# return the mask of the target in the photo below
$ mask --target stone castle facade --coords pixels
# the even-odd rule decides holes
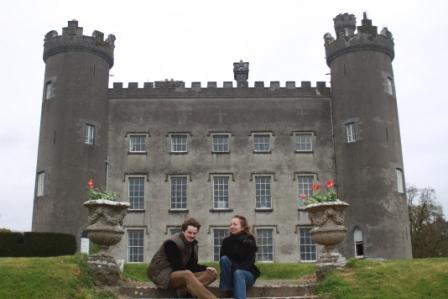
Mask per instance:
[[[199,235],[201,260],[215,260],[219,254],[219,244],[226,232],[230,218],[235,214],[245,215],[251,225],[259,247],[257,258],[261,261],[290,262],[316,260],[319,250],[310,239],[308,217],[298,204],[299,194],[310,195],[312,182],[335,178],[338,197],[350,203],[346,216],[348,235],[340,250],[346,257],[407,258],[412,257],[404,183],[400,135],[392,65],[394,46],[392,35],[385,27],[380,33],[365,15],[359,27],[353,14],[340,14],[334,18],[336,37],[328,33],[324,36],[327,63],[331,71],[331,88],[324,82],[311,83],[279,82],[255,82],[253,87],[248,85],[249,63],[241,61],[234,64],[234,80],[222,84],[193,82],[189,88],[181,81],[146,82],[142,85],[115,83],[108,89],[109,71],[114,61],[115,37],[95,30],[91,36],[85,36],[76,21],[69,21],[61,36],[54,30],[45,35],[44,59],[46,63],[33,216],[33,231],[51,231],[71,233],[80,238],[86,226],[87,211],[81,205],[86,199],[86,183],[91,177],[98,184],[119,193],[122,200],[129,201],[131,206],[125,222],[126,234],[113,253],[118,258],[131,262],[147,262],[163,240],[178,230],[185,217],[196,217],[203,225]]]

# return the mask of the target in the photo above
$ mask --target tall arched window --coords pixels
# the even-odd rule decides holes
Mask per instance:
[[[361,230],[357,227],[354,230],[354,239],[355,253],[355,257],[360,258],[364,256],[363,236],[363,234]]]

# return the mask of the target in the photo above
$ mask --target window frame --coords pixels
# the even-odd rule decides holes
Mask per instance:
[[[404,174],[403,170],[399,168],[397,168],[395,169],[396,185],[396,191],[401,194],[404,194],[405,192]]]
[[[305,173],[301,174],[296,174],[297,186],[298,194],[298,198],[301,198],[301,194],[305,194],[306,197],[304,198],[307,198],[312,195],[312,184],[317,181],[317,176],[318,175],[309,173]],[[302,182],[301,183],[301,178],[311,178],[311,183],[307,182],[306,189],[303,189],[301,190],[301,184],[306,184]],[[306,191],[304,192],[300,192],[302,191]]]
[[[253,152],[256,153],[271,153],[272,151],[272,135],[274,135],[270,132],[254,132],[253,134],[252,132],[253,144]],[[257,142],[257,139],[260,138],[266,138],[267,136],[268,142],[268,143],[264,143],[266,142],[261,143]],[[269,148],[265,149],[257,149],[257,145],[265,145],[267,144]]]
[[[188,153],[188,133],[171,133],[170,136],[170,153],[177,154],[183,154]],[[176,138],[180,138],[180,137],[184,138],[185,143],[181,142],[181,143],[174,142]],[[176,149],[177,146],[185,147],[185,149],[181,149],[181,150]]]
[[[274,262],[274,228],[270,227],[258,227],[256,228],[255,229],[255,234],[257,247],[256,260],[257,262],[261,262],[270,263]],[[262,243],[264,242],[260,239],[259,233],[261,231],[270,231],[271,235],[270,244],[266,245]],[[264,255],[271,255],[271,259],[265,260],[260,259],[259,257]],[[270,252],[264,253],[264,248],[268,247],[268,249],[270,245]]]
[[[186,175],[170,175],[169,177],[170,199],[170,211],[186,211],[187,209],[188,193],[188,176]],[[181,178],[184,183],[185,184],[180,184],[180,201],[178,200],[177,195],[178,189],[174,190],[177,193],[173,194],[173,181],[176,180],[180,180]],[[180,203],[180,207],[177,206],[178,203]],[[186,186],[183,189],[182,186]],[[176,185],[177,187],[177,182]],[[172,200],[175,199],[174,201]]]
[[[254,174],[255,194],[255,209],[258,210],[271,210],[273,209],[272,190],[272,183],[273,179],[272,175],[268,175],[259,174],[255,175]],[[262,178],[267,179],[269,179],[269,193],[268,195],[264,194],[265,196],[269,196],[269,201],[268,199],[269,206],[261,206],[261,198],[259,201],[259,197],[263,196],[263,194],[259,194],[258,189],[259,184],[258,184],[257,180]],[[265,193],[267,193],[267,191],[265,188]],[[260,192],[262,191],[264,190],[260,190]]]
[[[87,145],[94,145],[96,140],[96,127],[94,124],[90,123],[85,123],[84,128],[84,130],[83,143]]]
[[[310,231],[312,227],[307,225],[302,225],[298,226],[298,231],[299,261],[308,263],[309,262],[316,262],[318,257],[317,250],[317,244],[312,241]],[[312,251],[313,250],[309,251],[302,252],[302,246],[306,247],[306,248],[310,247],[313,248],[314,246],[314,252]],[[312,256],[314,254],[315,259],[303,259],[303,255],[310,255]],[[302,230],[306,230],[304,229],[308,230],[308,235],[307,235],[302,238]],[[307,243],[303,244],[302,243],[302,239],[304,239],[308,241]]]
[[[353,143],[357,141],[356,127],[356,123],[354,122],[347,122],[346,124],[345,122],[345,127],[346,143]]]
[[[355,227],[353,231],[353,237],[354,253],[354,257],[357,258],[364,258],[365,254],[364,241],[363,233],[361,229],[359,227]],[[361,245],[362,247],[362,255],[360,254],[358,254],[358,245]],[[360,240],[356,237],[359,236],[361,237]]]
[[[46,175],[45,171],[41,171],[37,173],[36,192],[36,197],[42,197],[45,195],[46,187]]]
[[[295,152],[298,153],[304,153],[313,152],[314,150],[314,133],[312,132],[296,132],[294,133],[295,141]],[[303,136],[308,136],[309,138],[309,149],[302,149],[298,148],[300,143],[299,142],[299,138]]]
[[[133,154],[136,153],[136,154],[147,153],[147,142],[148,134],[140,133],[133,133],[128,135],[129,139],[129,145],[128,152]],[[138,144],[140,146],[144,145],[143,146],[143,150],[135,150],[135,148],[133,148],[133,141],[132,143],[133,138],[137,138],[135,137],[143,137],[143,145],[142,143]]]
[[[230,176],[228,175],[222,175],[216,174],[218,175],[212,175],[211,181],[212,183],[212,202],[213,210],[226,210],[230,209],[230,185],[229,187]],[[216,193],[219,193],[220,191],[224,194],[222,196],[224,199],[227,194],[226,200],[222,201],[222,200],[218,201],[216,197]],[[218,185],[216,185],[214,181],[218,179],[224,179],[223,184],[218,183]],[[220,207],[218,203],[220,202],[224,202],[225,203],[225,207]],[[223,190],[215,190],[216,186],[221,187],[219,186],[223,186]]]
[[[212,255],[213,261],[219,261],[220,255],[220,251],[222,242],[223,239],[229,235],[229,231],[228,228],[222,227],[215,227],[217,228],[212,228]],[[220,233],[224,232],[224,234],[221,239],[221,236],[216,237],[215,232],[220,232]],[[214,243],[218,240],[220,239],[221,241],[219,244]],[[217,256],[217,260],[216,258]]]
[[[54,97],[54,82],[52,80],[48,80],[45,82],[44,95],[44,100],[48,100]]]
[[[216,153],[220,154],[225,153],[229,153],[230,151],[230,134],[228,133],[213,133],[211,134],[212,148],[212,153]],[[225,144],[224,142],[224,148],[225,146],[228,148],[220,150],[219,147],[217,150],[216,146],[221,147],[219,146],[223,146],[223,144],[221,143],[215,143],[215,138],[217,138],[218,137],[225,137],[225,138],[227,142]]]
[[[127,229],[127,262],[130,263],[139,263],[144,262],[144,256],[145,242],[144,229],[142,228],[134,228],[130,229]],[[140,239],[138,240],[140,244],[140,240],[141,240],[141,245],[131,245],[131,233],[135,233],[137,232],[141,233],[141,239]],[[133,247],[134,248],[138,249],[137,256],[138,260],[134,260],[130,258],[136,253],[133,253]],[[141,256],[141,261],[140,259]]]
[[[145,182],[147,178],[143,175],[128,175],[127,178],[127,193],[128,201],[130,205],[128,209],[130,210],[128,211],[138,211],[145,210],[146,183]],[[139,200],[138,204],[139,203],[138,207],[134,208],[133,207],[133,203],[131,200],[131,180],[135,180],[133,179],[141,179],[143,183],[143,189],[137,191],[143,191],[143,195],[141,197],[141,203]]]

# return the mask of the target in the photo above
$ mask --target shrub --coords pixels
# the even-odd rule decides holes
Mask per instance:
[[[75,253],[77,248],[76,238],[73,235],[61,233],[49,233],[27,232],[23,233],[11,232],[0,232],[0,252],[0,257],[41,257],[65,255],[71,255]]]

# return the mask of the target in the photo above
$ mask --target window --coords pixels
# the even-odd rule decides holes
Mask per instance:
[[[128,189],[128,196],[130,205],[129,209],[132,210],[144,209],[144,190],[145,182],[144,184],[145,178],[143,177],[129,177],[128,182],[129,180]]]
[[[402,193],[406,192],[405,191],[404,184],[403,172],[402,170],[397,168],[396,171],[396,178],[397,188],[397,192]]]
[[[392,77],[387,77],[386,82],[386,92],[391,95],[394,95],[394,86]]]
[[[216,209],[224,209],[229,208],[229,190],[228,185],[229,177],[227,176],[214,176],[213,179],[213,208]]]
[[[355,257],[363,257],[364,255],[363,240],[363,236],[362,232],[359,228],[355,228],[354,233],[354,239],[355,253]]]
[[[181,232],[181,227],[172,227],[168,229],[170,230],[169,231],[170,237],[176,234]]]
[[[272,208],[271,187],[271,177],[269,176],[256,176],[255,178],[256,200],[256,208],[259,209],[270,209]]]
[[[263,229],[259,228],[261,229],[256,229],[256,240],[258,248],[257,255],[257,260],[260,261],[273,261],[273,229],[267,229],[263,228]]]
[[[90,124],[86,124],[84,130],[84,143],[89,145],[93,145],[95,140],[95,126]]]
[[[142,153],[146,152],[146,135],[130,135],[129,144],[129,151],[132,153]]]
[[[312,227],[300,227],[299,230],[299,246],[300,260],[303,261],[316,261],[316,246],[314,242],[312,241],[310,232],[311,228]]]
[[[186,209],[187,195],[187,177],[172,177],[170,178],[171,184],[171,209]]]
[[[296,136],[296,144],[295,151],[298,152],[309,152],[313,150],[312,143],[312,134],[310,133],[302,133],[294,135]]]
[[[47,100],[53,97],[54,97],[54,85],[52,81],[50,80],[51,81],[47,81],[45,85],[44,96],[45,100]]]
[[[213,229],[213,260],[215,261],[219,261],[220,257],[220,250],[222,242],[222,241],[228,234],[228,229],[220,228],[215,228],[217,229]]]
[[[176,153],[186,153],[187,151],[187,135],[185,134],[175,134],[171,135],[171,152]]]
[[[128,230],[128,262],[143,262],[144,258],[144,233],[142,229],[136,229],[134,230]]]
[[[352,123],[348,123],[345,125],[346,131],[346,139],[347,143],[351,143],[356,141],[355,124],[354,122],[350,122]]]
[[[39,172],[37,175],[37,186],[36,195],[37,197],[41,197],[44,196],[45,190],[45,172]]]
[[[307,197],[311,196],[312,194],[312,185],[315,178],[315,177],[311,175],[303,176],[305,175],[300,175],[297,177],[298,183],[298,187],[299,197],[303,194]]]
[[[271,148],[270,139],[270,134],[254,134],[254,151],[257,152],[270,152]]]
[[[218,153],[225,153],[229,152],[229,135],[227,134],[215,134],[212,136],[213,148],[213,152]]]

